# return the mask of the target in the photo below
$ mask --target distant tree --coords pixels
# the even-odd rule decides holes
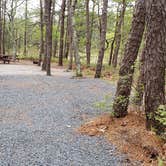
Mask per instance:
[[[78,37],[76,29],[75,14],[75,9],[77,4],[77,0],[71,0],[71,1],[69,0],[68,2],[69,14],[68,12],[69,26],[69,38],[70,44],[69,51],[70,49],[70,54],[69,69],[73,68],[72,67],[73,56],[75,58],[76,70],[76,77],[80,77],[82,76],[81,65],[79,51]]]
[[[5,46],[6,42],[6,7],[7,1],[5,0],[3,2],[3,38],[2,42],[3,54],[5,54],[6,50]]]
[[[81,64],[80,58],[79,49],[78,37],[76,29],[76,23],[74,15],[75,13],[75,7],[77,3],[77,0],[73,0],[72,7],[72,20],[71,25],[72,31],[71,29],[72,33],[72,37],[73,35],[72,40],[72,47],[74,51],[75,62],[76,64],[76,77],[82,77]]]
[[[124,19],[126,8],[126,0],[122,0],[121,6],[122,6],[120,10],[120,13],[117,18],[116,30],[115,35],[114,41],[115,47],[113,55],[112,63],[114,68],[115,67],[116,68],[117,67],[118,57],[120,46],[121,42],[122,30],[122,25],[124,21]]]
[[[62,0],[61,10],[60,25],[60,41],[59,56],[59,66],[63,66],[63,62],[64,52],[64,38],[65,26],[64,28],[65,24],[65,12],[66,4],[66,0]]]
[[[10,23],[10,27],[11,31],[10,34],[12,41],[13,56],[13,60],[17,59],[16,58],[17,52],[17,47],[16,34],[15,19],[17,12],[16,13],[18,2],[17,0],[12,0],[11,3],[11,8],[10,13],[8,13]]]
[[[101,73],[102,69],[103,61],[105,50],[106,33],[107,27],[107,12],[108,4],[108,0],[104,0],[103,3],[102,15],[101,20],[101,24],[100,35],[101,33],[100,38],[100,47],[98,59],[97,65],[96,69],[95,78],[99,78],[101,77]]]
[[[90,62],[91,52],[91,28],[92,28],[90,24],[90,14],[89,5],[90,1],[89,0],[85,0],[86,12],[86,50],[87,64],[88,68],[90,66]]]
[[[40,45],[39,60],[39,64],[38,64],[40,67],[42,60],[43,57],[44,59],[44,24],[43,9],[43,0],[40,0]]]
[[[24,29],[25,27],[24,32],[24,54],[23,52],[24,56],[27,56],[27,26],[28,12],[28,0],[25,0],[25,25]]]
[[[72,8],[72,0],[68,0],[68,8],[67,6],[68,10],[68,22],[67,29],[68,27],[67,31],[68,29],[68,34],[69,48],[69,60],[68,69],[71,70],[72,70],[73,62],[73,56],[74,58],[72,46],[73,37],[72,26],[71,22],[72,24],[72,18],[73,14],[71,13],[74,11],[71,11],[76,9],[74,9],[75,7],[74,5]]]
[[[0,0],[0,55],[2,52],[2,0]]]
[[[52,47],[52,22],[51,17],[52,19],[51,14],[52,4],[52,0],[45,0],[45,17],[46,31],[45,35],[46,47],[47,52],[46,61],[46,67],[47,75],[50,76],[51,74],[51,63]]]

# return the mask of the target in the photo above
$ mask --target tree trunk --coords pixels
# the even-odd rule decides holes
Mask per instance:
[[[115,35],[115,47],[112,61],[113,67],[116,68],[117,66],[118,57],[121,41],[121,37],[122,25],[124,21],[124,19],[126,8],[126,0],[123,0],[122,4],[123,4],[122,8],[120,12],[120,14],[117,19],[117,23]]]
[[[146,122],[147,129],[149,129],[153,128],[157,129],[158,134],[164,130],[162,125],[158,123],[160,122],[159,121],[155,119],[156,113],[160,105],[165,105],[165,67],[166,67],[164,58],[166,57],[166,5],[166,1],[164,0],[150,0],[146,2],[147,16],[146,15],[147,26],[147,37],[145,49],[146,60],[145,65],[145,76],[146,80],[145,93],[145,109],[147,120],[147,124]]]
[[[108,4],[108,0],[104,0],[103,3],[102,15],[101,22],[101,34],[100,43],[100,47],[98,59],[97,65],[96,69],[95,78],[99,78],[101,77],[101,73],[102,69],[103,61],[105,49],[106,34],[107,26],[107,12]]]
[[[136,90],[134,98],[134,104],[138,106],[142,106],[143,102],[144,91],[145,83],[145,75],[144,77],[145,73],[145,50],[144,48],[140,56],[140,62],[139,66],[140,64],[139,71],[139,76],[137,82],[136,87],[135,91]]]
[[[16,60],[17,48],[16,35],[15,30],[16,30],[14,21],[15,19],[16,14],[17,4],[18,1],[16,1],[12,0],[11,5],[11,11],[10,15],[11,19],[10,18],[11,24],[10,26],[11,30],[11,34],[12,42],[13,56],[13,60],[15,61]]]
[[[90,27],[90,20],[89,5],[89,0],[87,0],[85,1],[86,5],[86,49],[87,63],[87,67],[91,66],[90,65],[91,51],[91,28],[93,27]]]
[[[125,49],[124,56],[121,67],[120,68],[119,76],[120,76],[117,87],[116,96],[114,100],[113,107],[114,113],[116,117],[123,117],[127,115],[127,111],[129,102],[129,97],[130,95],[133,78],[134,68],[134,64],[137,57],[138,52],[140,47],[143,35],[145,26],[145,4],[144,0],[137,0],[133,18],[131,32]]]
[[[59,56],[59,66],[63,66],[63,54],[64,48],[63,50],[64,46],[64,31],[65,33],[64,27],[65,15],[66,1],[67,0],[62,0],[61,11],[61,18],[60,33],[60,41]]]
[[[24,36],[24,54],[23,52],[24,56],[27,56],[27,24],[28,14],[27,16],[28,12],[28,0],[25,0],[25,23]]]
[[[72,70],[73,60],[73,52],[72,45],[73,37],[72,26],[71,21],[72,23],[72,9],[73,11],[72,6],[72,0],[68,0],[68,25],[69,39],[69,44],[70,42],[69,47],[69,59],[68,70]]]
[[[57,55],[58,49],[57,51],[58,47],[58,35],[60,23],[60,15],[59,17],[58,24],[56,29],[55,36],[54,44],[53,57],[57,57]]]
[[[111,66],[112,59],[113,55],[113,51],[114,47],[115,37],[114,37],[112,42],[111,43],[111,49],[109,59],[109,66]]]
[[[47,48],[46,41],[44,41],[44,56],[42,66],[42,71],[46,71],[47,57]],[[45,38],[46,40],[46,37]]]
[[[69,41],[69,37],[68,26],[68,17],[67,19],[67,24],[65,38],[65,43],[64,54],[64,58],[68,59],[69,49],[69,45],[70,45]]]
[[[45,0],[45,16],[46,32],[46,36],[44,37],[46,37],[45,41],[46,39],[47,54],[46,59],[47,59],[46,63],[47,61],[46,66],[47,76],[50,76],[51,74],[51,62],[52,46],[52,22],[51,18],[52,20],[51,14],[52,0]]]
[[[3,19],[3,44],[2,42],[3,49],[3,53],[4,55],[6,51],[5,48],[6,41],[5,37],[6,33],[5,35],[6,31],[6,0],[4,0],[4,5],[3,3],[4,8]]]
[[[76,77],[82,77],[81,65],[79,51],[78,36],[77,37],[76,27],[74,14],[75,12],[75,7],[77,3],[77,0],[73,0],[72,11],[72,22],[71,20],[72,28],[73,38],[72,42],[74,53],[75,60],[76,66]]]
[[[38,64],[40,67],[44,53],[44,25],[43,18],[44,20],[43,15],[43,0],[40,0],[40,47],[39,60],[39,64]]]
[[[2,0],[0,0],[0,55],[2,52]]]

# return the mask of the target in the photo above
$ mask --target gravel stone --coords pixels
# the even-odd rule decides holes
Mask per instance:
[[[49,77],[45,76],[45,73],[41,72],[39,68],[35,66],[17,65],[0,65],[0,146],[0,166],[115,166],[132,165],[132,163],[128,163],[125,155],[119,154],[114,146],[102,137],[92,137],[80,135],[74,130],[84,123],[83,115],[85,115],[89,118],[94,117],[103,113],[102,111],[94,107],[94,103],[103,100],[104,96],[110,93],[114,95],[115,87],[104,81],[96,79],[71,79],[71,73],[66,73],[57,69],[53,71],[53,76]]]

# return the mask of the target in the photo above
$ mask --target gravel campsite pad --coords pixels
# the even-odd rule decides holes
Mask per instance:
[[[91,137],[81,135],[75,131],[85,120],[88,117],[94,117],[103,112],[94,107],[94,103],[102,100],[104,96],[110,93],[114,94],[115,88],[108,83],[101,80],[87,79],[71,79],[72,74],[65,72],[61,69],[53,70],[53,77],[47,77],[44,72],[41,72],[39,67],[35,66],[19,65],[0,65],[0,166],[119,166],[128,165],[124,155],[119,155],[113,145],[105,140],[103,137]]]

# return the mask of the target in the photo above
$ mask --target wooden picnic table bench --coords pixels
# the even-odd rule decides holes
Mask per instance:
[[[10,55],[0,55],[0,60],[3,61],[4,64],[6,64],[6,62],[9,64],[12,58]]]
[[[13,55],[10,55],[0,54],[0,61],[3,61],[4,64],[9,63],[7,64],[11,63],[9,62],[13,60],[13,61],[17,61],[16,60],[19,61],[18,55],[17,54],[15,60],[14,60],[13,59]]]

